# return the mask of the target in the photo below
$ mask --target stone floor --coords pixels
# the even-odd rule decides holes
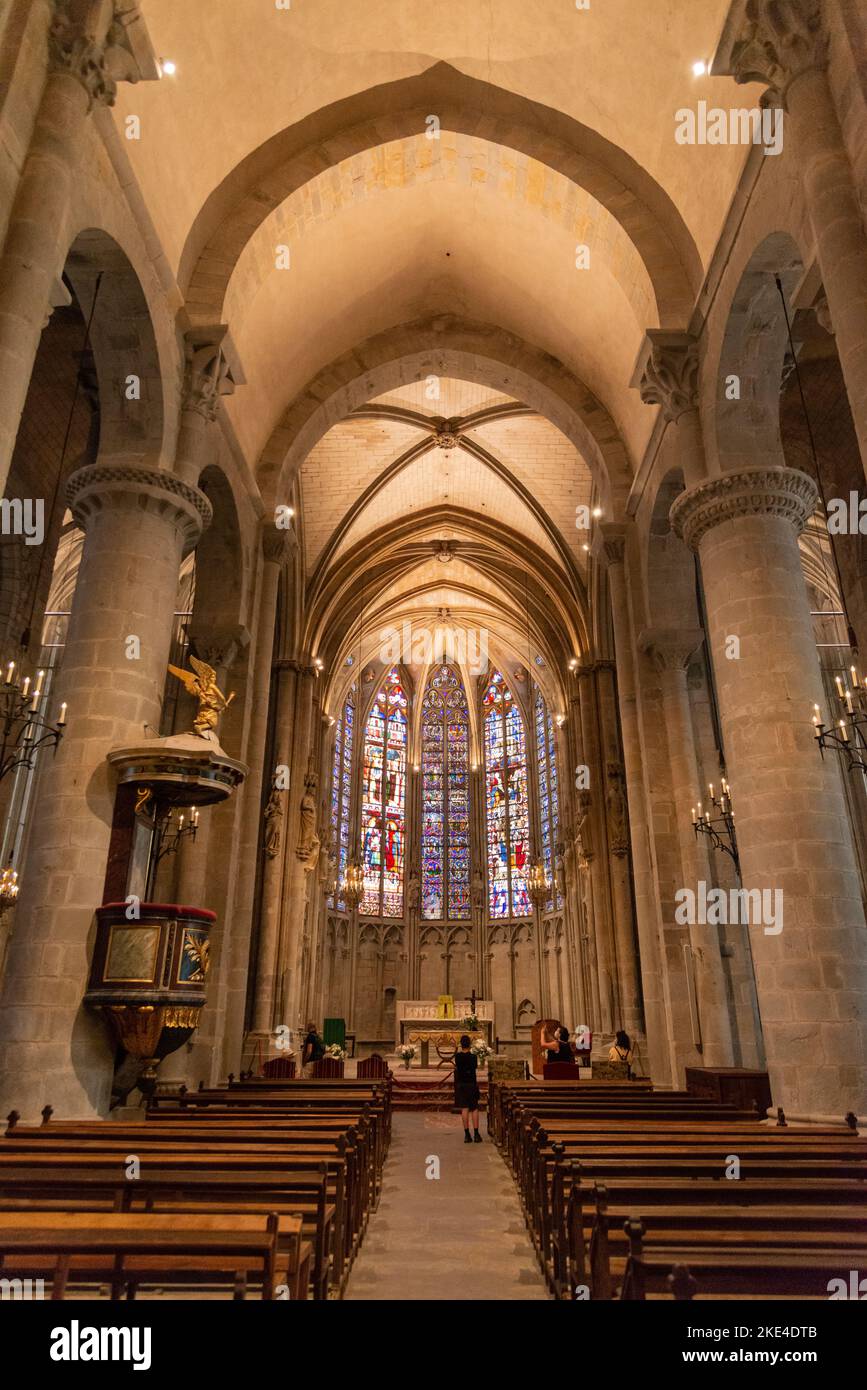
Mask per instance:
[[[392,1142],[384,1171],[380,1205],[372,1217],[344,1296],[351,1300],[540,1300],[548,1297],[524,1223],[512,1178],[494,1145],[488,1141],[482,1118],[483,1145],[464,1145],[460,1116],[433,1112],[395,1112],[393,1118]],[[425,1177],[431,1156],[439,1159],[439,1179]]]

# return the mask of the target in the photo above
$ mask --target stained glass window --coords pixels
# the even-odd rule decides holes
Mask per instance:
[[[345,702],[341,717],[336,726],[332,772],[331,809],[332,842],[335,847],[336,859],[336,875],[338,885],[342,883],[349,857],[351,796],[355,724],[355,696],[356,688],[354,683]],[[329,900],[329,905],[342,911],[346,909],[346,902],[340,898],[339,892]]]
[[[540,689],[536,687],[534,708],[542,857],[545,873],[552,886],[552,892],[546,904],[547,911],[562,907],[562,897],[559,888],[555,887],[556,877],[556,849],[559,827],[559,804],[554,725],[553,719]]]
[[[469,719],[465,693],[460,678],[449,665],[441,665],[436,668],[429,681],[422,707],[422,917],[427,920],[443,919],[468,920],[470,916],[469,811]]]
[[[486,792],[486,820],[489,912],[491,919],[530,916],[531,908],[527,884],[529,861],[529,819],[525,729],[521,713],[502,674],[493,672],[483,698]]]
[[[361,914],[395,918],[403,915],[403,892],[406,839],[405,811],[406,801],[407,700],[397,667],[392,667],[372,704],[365,729],[361,805],[361,834],[364,892],[360,907]]]

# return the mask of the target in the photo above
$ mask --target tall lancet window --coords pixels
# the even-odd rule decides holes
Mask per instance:
[[[353,684],[344,705],[342,715],[336,726],[332,776],[331,811],[332,840],[336,856],[336,876],[338,885],[343,882],[349,856],[352,771],[355,736],[355,696],[356,688]],[[337,892],[334,898],[329,899],[329,904],[342,911],[346,909],[346,903]]]
[[[489,911],[491,919],[530,916],[531,908],[527,884],[529,857],[529,828],[528,785],[525,730],[521,713],[502,675],[494,671],[483,698],[487,822],[488,887]]]
[[[449,665],[439,665],[429,680],[422,707],[422,914],[424,919],[468,920],[470,916],[469,774],[468,770],[469,720],[466,697],[460,677]]]
[[[546,904],[546,910],[560,909],[562,905],[562,896],[556,884],[556,850],[559,828],[559,804],[554,722],[541,691],[537,685],[535,689],[535,705],[534,709],[542,858],[547,878],[552,885],[552,893]]]
[[[404,872],[406,836],[405,815],[406,795],[407,699],[397,667],[392,667],[375,698],[365,728],[361,814],[362,861],[364,877],[364,892],[360,907],[361,915],[395,918],[403,915]]]

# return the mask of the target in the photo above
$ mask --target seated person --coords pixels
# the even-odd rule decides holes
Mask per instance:
[[[308,1025],[307,1035],[304,1040],[302,1052],[302,1075],[308,1079],[313,1076],[315,1063],[321,1060],[325,1054],[325,1047],[316,1030],[316,1023],[311,1021]]]
[[[609,1048],[608,1060],[612,1062],[624,1062],[631,1064],[633,1057],[633,1048],[628,1034],[623,1030],[617,1030],[614,1044]]]
[[[547,1030],[543,1033],[541,1044],[546,1053],[546,1062],[551,1063],[559,1062],[574,1063],[575,1059],[569,1041],[568,1029],[562,1026],[556,1029],[553,1037],[549,1036]]]

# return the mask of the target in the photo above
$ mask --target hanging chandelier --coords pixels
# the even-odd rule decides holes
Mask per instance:
[[[67,704],[62,703],[56,724],[49,724],[40,711],[43,693],[44,671],[39,671],[32,691],[29,675],[19,687],[14,660],[7,664],[4,682],[0,686],[0,780],[20,766],[32,769],[35,751],[45,743],[51,743],[55,751],[62,737],[67,718]]]
[[[357,858],[353,857],[347,865],[340,883],[340,895],[353,906],[359,903],[364,893],[364,875],[362,867]]]
[[[706,807],[700,800],[697,807],[692,807],[692,824],[696,836],[705,835],[710,839],[713,848],[729,855],[732,859],[739,877],[740,867],[729,785],[723,775],[719,797],[715,794],[713,782],[709,784],[710,804]]]
[[[11,908],[15,905],[19,891],[18,874],[10,865],[0,873],[0,919]]]
[[[860,681],[856,669],[853,665],[850,669],[852,688],[845,686],[839,674],[835,678],[838,698],[840,702],[839,717],[835,725],[828,727],[822,722],[820,708],[815,704],[812,720],[816,740],[823,757],[825,749],[834,747],[845,756],[850,771],[856,768],[867,773],[867,691],[864,681]]]
[[[551,885],[546,873],[541,857],[537,857],[532,864],[527,881],[529,895],[535,904],[541,905],[550,897]]]

